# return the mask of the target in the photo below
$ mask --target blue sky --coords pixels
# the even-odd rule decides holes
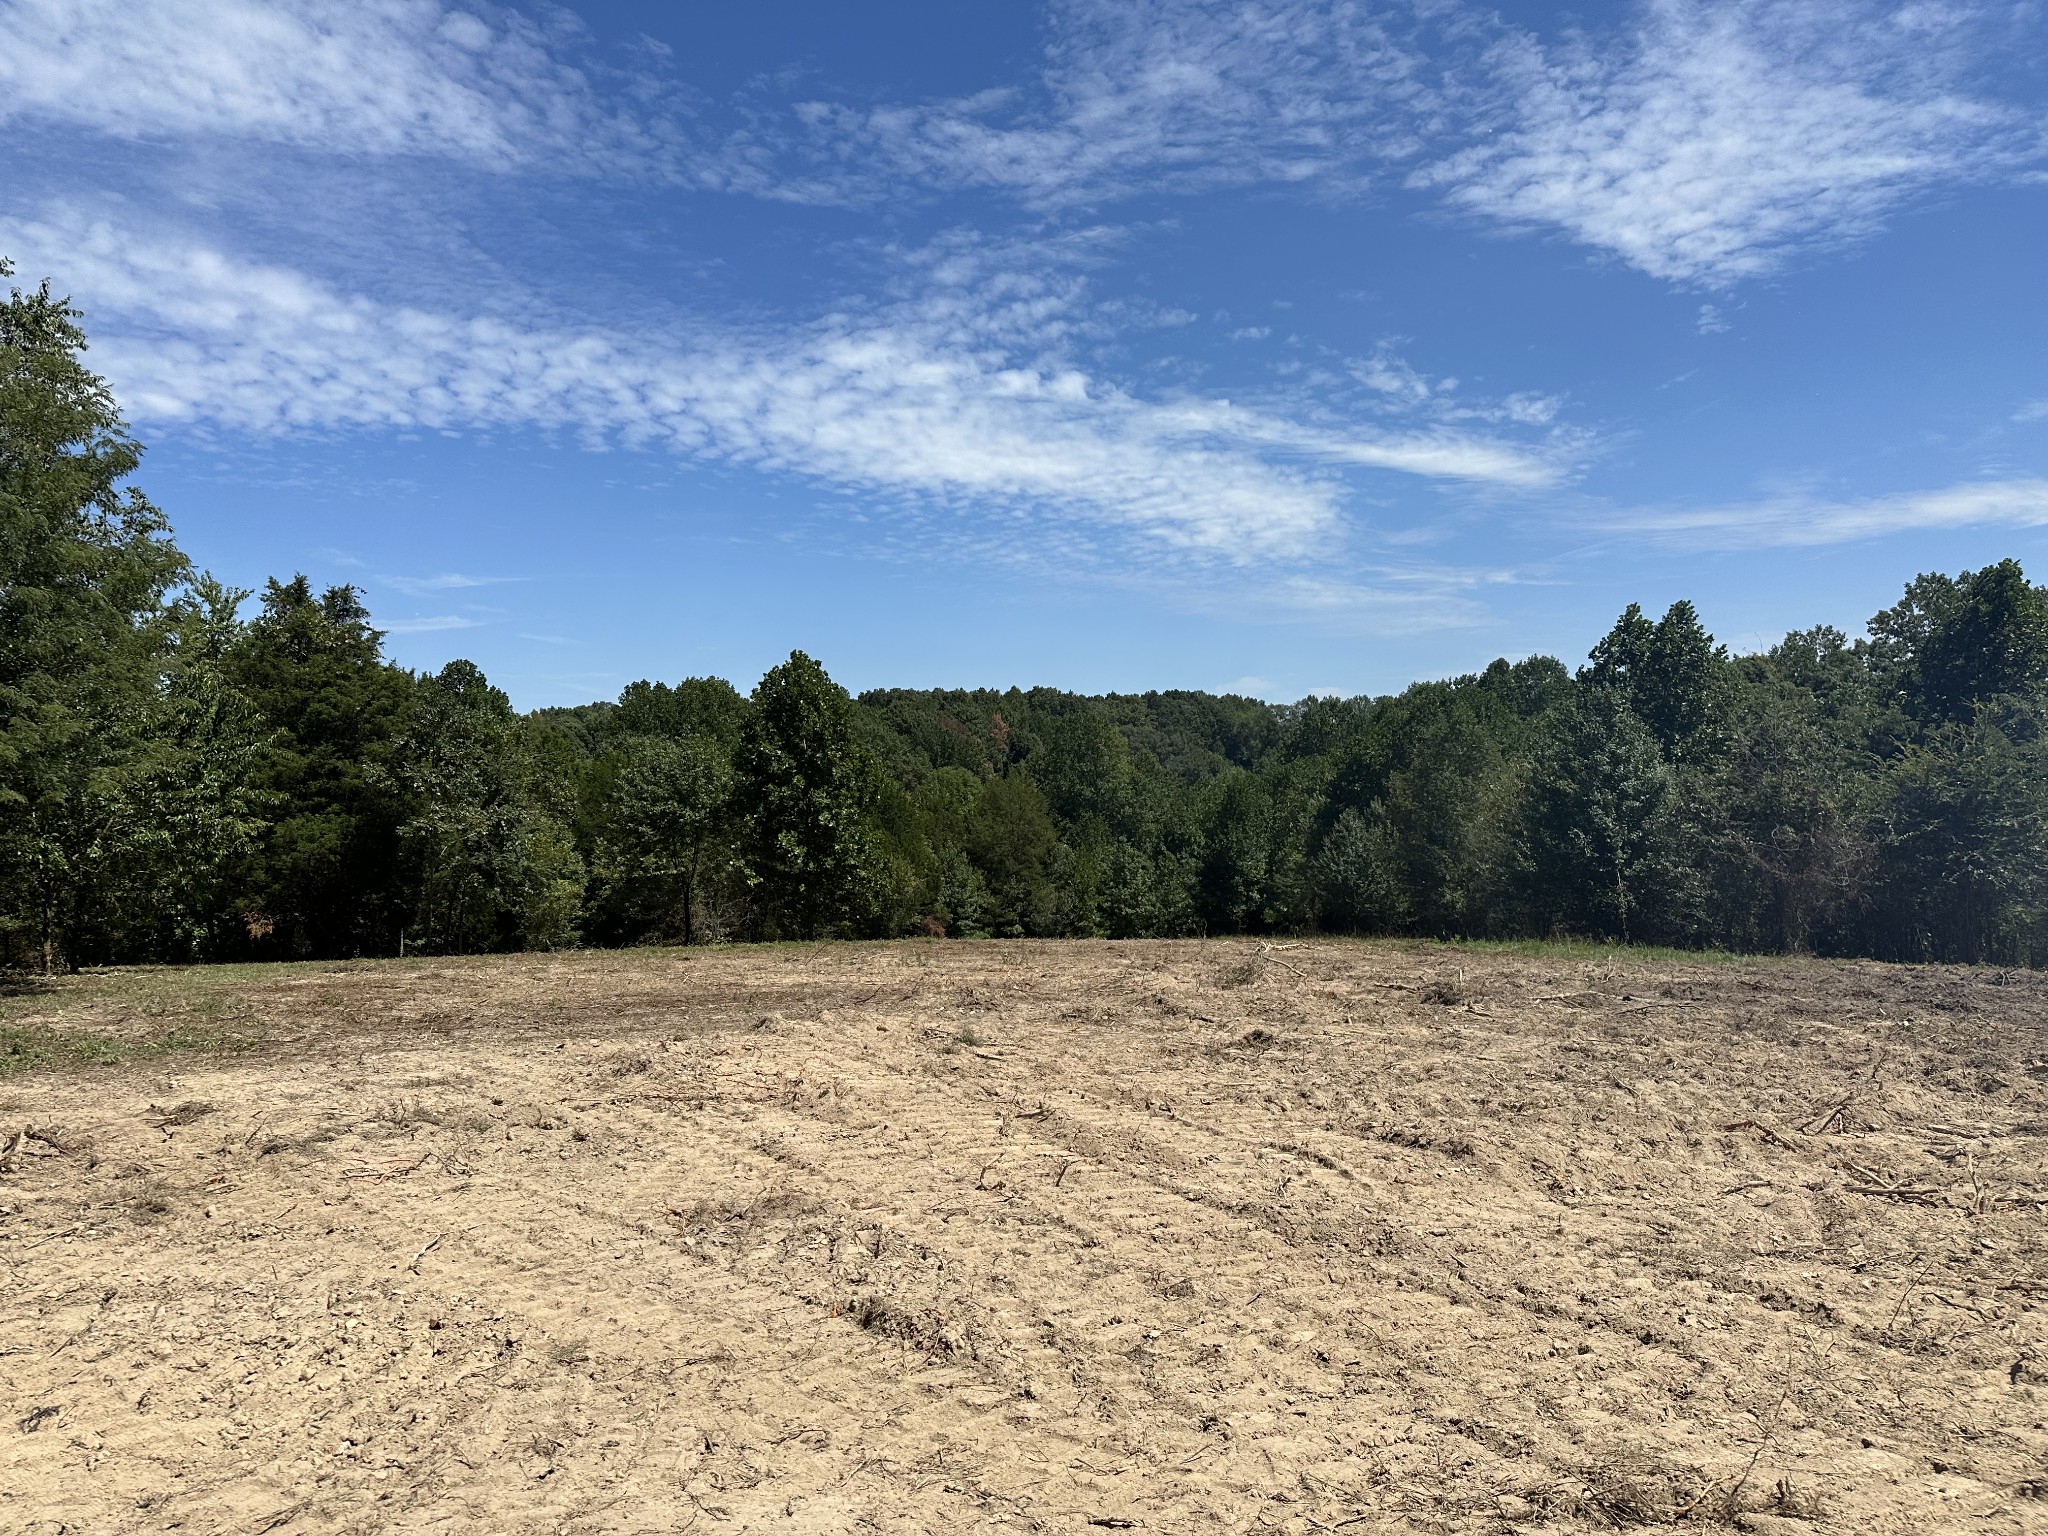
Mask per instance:
[[[630,679],[720,673],[744,686],[797,645],[847,683],[1369,693],[1542,650],[1577,659],[1625,603],[1689,597],[1738,649],[1818,621],[1855,631],[1915,573],[2016,556],[2048,575],[2048,30],[2039,4],[1320,5],[1279,0],[941,0],[503,8],[428,0],[0,0],[0,253],[74,297],[148,454],[143,481],[197,561],[241,586],[293,571],[363,586],[396,658],[418,667],[469,655],[524,707],[612,696]]]

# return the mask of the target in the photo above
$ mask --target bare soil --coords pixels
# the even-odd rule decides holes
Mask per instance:
[[[11,1041],[104,1041],[115,1066],[38,1068],[0,1079],[0,1522],[11,1532],[946,1532],[987,1524],[1050,1532],[1581,1531],[1680,1523],[1781,1534],[2048,1531],[2048,979],[2038,974],[1342,943],[914,943],[106,974],[6,1001]]]

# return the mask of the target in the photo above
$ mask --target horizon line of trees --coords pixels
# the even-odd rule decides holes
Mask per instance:
[[[1974,571],[1921,575],[1855,639],[1827,626],[1792,634],[1763,654],[1730,656],[1683,601],[1655,620],[1632,605],[1577,670],[1543,656],[1383,697],[1269,703],[1193,691],[1086,697],[1053,689],[844,691],[799,651],[744,694],[719,678],[633,683],[615,701],[521,713],[467,660],[417,675],[390,662],[359,590],[272,579],[256,602],[191,567],[162,515],[130,482],[141,452],[84,353],[77,313],[43,287],[0,303],[0,965],[53,971],[87,964],[437,953],[817,936],[1168,936],[1309,931],[1481,937],[1576,935],[1684,946],[2041,966],[2048,961],[2048,598],[2011,559]]]

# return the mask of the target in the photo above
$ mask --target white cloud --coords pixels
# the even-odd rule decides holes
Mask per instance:
[[[1696,331],[1702,335],[1707,335],[1724,333],[1730,329],[1730,325],[1719,308],[1712,304],[1701,304],[1699,308],[1696,321]]]
[[[1645,511],[1612,519],[1611,526],[1690,546],[1736,548],[1828,545],[1898,533],[1982,526],[2048,527],[2048,480],[2032,478],[1975,482],[1939,489],[1848,501],[1786,499],[1700,509]]]
[[[460,630],[478,627],[482,621],[476,619],[454,615],[439,615],[417,618],[379,621],[378,627],[389,633],[402,634],[425,633]]]
[[[2012,418],[2015,422],[2024,423],[2044,420],[2048,420],[2048,398],[2028,402],[2022,405]]]
[[[1324,197],[1359,197],[1390,175],[1508,228],[1557,230],[1660,278],[1715,287],[1774,271],[1796,251],[1861,238],[1911,198],[1960,181],[2019,170],[2042,154],[2039,116],[1974,98],[1961,84],[2000,49],[1996,26],[2025,27],[1966,7],[1889,7],[1885,0],[1647,0],[1624,30],[1548,43],[1462,4],[1423,6],[1411,12],[1299,0],[1067,0],[1053,7],[1046,67],[1035,89],[990,91],[950,103],[870,109],[816,102],[802,108],[825,183],[872,192],[889,171],[949,186],[995,186],[1040,209],[1250,184],[1303,186]]]
[[[435,592],[503,584],[524,581],[523,577],[478,577],[455,573],[422,578],[399,576],[384,577],[385,584],[409,596],[422,597]]]
[[[1131,195],[1267,182],[1294,184],[1348,178],[1411,145],[1424,92],[1418,56],[1371,7],[1300,0],[1060,0],[1051,7],[1046,69],[1036,95],[1001,89],[936,106],[857,109],[816,101],[801,110],[811,130],[852,176],[873,160],[940,182],[1007,188],[1035,206],[1058,206]]]
[[[113,381],[127,410],[143,423],[190,422],[245,433],[338,428],[443,429],[537,428],[803,474],[834,485],[965,504],[1033,507],[1139,531],[1178,547],[1244,558],[1305,552],[1339,524],[1343,465],[1520,488],[1551,483],[1560,471],[1543,453],[1450,430],[1384,432],[1213,401],[1146,401],[1075,366],[1059,349],[1075,322],[1073,285],[1014,265],[1004,250],[961,249],[926,265],[915,300],[778,328],[619,331],[424,311],[344,293],[297,271],[239,261],[169,231],[137,233],[62,210],[38,222],[0,222],[0,247],[17,252],[28,275],[49,271],[87,307],[96,363]]]
[[[664,133],[603,103],[583,73],[560,61],[564,38],[515,13],[493,10],[492,19],[425,0],[0,0],[0,118],[58,121],[120,136],[229,135],[341,153],[437,155],[500,168],[543,160],[628,161],[667,149]]]
[[[1795,249],[1861,237],[1913,193],[1985,173],[2026,151],[2018,116],[1952,91],[1944,78],[1955,44],[1932,11],[1916,19],[1849,0],[1736,0],[1726,5],[1654,0],[1641,27],[1627,40],[1575,39],[1552,50],[1523,35],[1492,52],[1495,100],[1478,99],[1480,141],[1413,174],[1411,185],[1441,189],[1455,206],[1511,226],[1555,228],[1659,278],[1717,286],[1771,272]]]
[[[1392,174],[1508,228],[1556,230],[1661,278],[1713,287],[1771,272],[1797,250],[1855,239],[1929,189],[2039,163],[2040,125],[1957,87],[1991,47],[1966,8],[1838,0],[1648,0],[1630,31],[1548,44],[1456,2],[1399,10],[1323,0],[1053,0],[1044,67],[1035,81],[946,102],[877,107],[816,100],[783,117],[750,100],[745,124],[713,144],[692,111],[666,110],[656,81],[601,71],[576,26],[553,11],[546,23],[492,6],[482,15],[431,0],[0,0],[0,120],[58,122],[130,138],[228,136],[344,154],[434,155],[498,170],[532,166],[652,172],[691,184],[804,202],[883,197],[910,180],[948,188],[992,186],[1039,210],[1256,184],[1302,187],[1321,197],[1360,197]]]

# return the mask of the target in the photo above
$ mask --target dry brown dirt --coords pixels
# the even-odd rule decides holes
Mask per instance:
[[[938,943],[111,973],[9,1001],[17,1039],[66,1028],[133,1047],[200,1015],[235,1022],[248,1046],[0,1078],[0,1529],[12,1532],[949,1532],[987,1524],[1050,1532],[1577,1531],[1674,1523],[1795,1534],[2048,1531],[2048,977],[2023,973],[1361,944]]]

